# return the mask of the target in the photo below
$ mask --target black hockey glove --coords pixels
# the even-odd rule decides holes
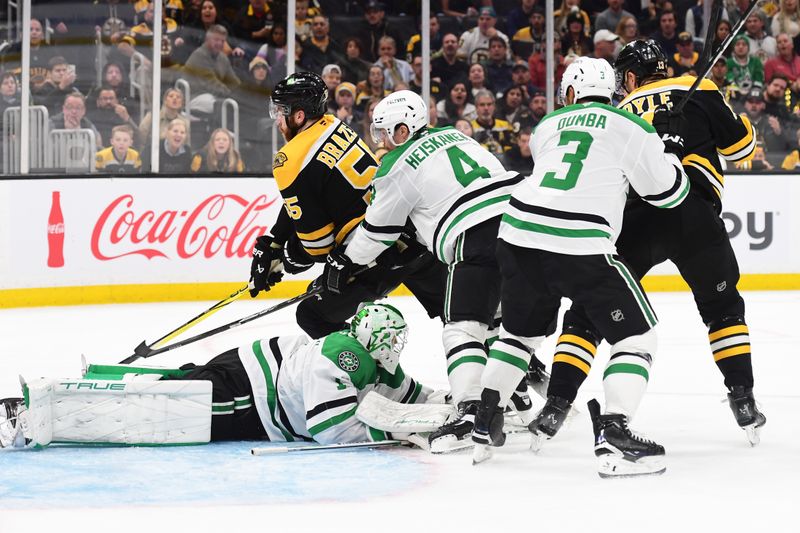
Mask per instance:
[[[344,252],[344,247],[336,247],[327,257],[322,278],[325,290],[335,294],[341,294],[348,282],[356,265],[351,260]]]
[[[280,282],[283,276],[282,267],[283,269],[282,260],[283,253],[281,247],[275,243],[271,237],[265,235],[257,238],[253,251],[253,258],[251,263],[249,291],[251,297],[255,297],[260,291],[269,291],[271,287]]]
[[[688,127],[687,120],[683,114],[674,114],[664,106],[656,109],[653,117],[652,124],[665,146],[665,152],[675,154],[679,159],[683,158],[685,148],[684,144],[684,134]]]
[[[299,238],[294,232],[283,246],[282,253],[282,259],[284,271],[289,274],[296,274],[304,272],[313,266],[314,262],[311,256],[306,252],[301,243]]]

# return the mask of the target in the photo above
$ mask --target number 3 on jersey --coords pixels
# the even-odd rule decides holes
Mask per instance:
[[[571,189],[575,186],[583,168],[583,162],[586,158],[590,147],[593,141],[593,137],[590,133],[582,131],[565,131],[560,134],[559,146],[563,146],[573,142],[579,143],[575,152],[568,152],[562,157],[562,162],[570,164],[565,177],[557,177],[555,171],[546,172],[539,186],[562,190],[567,190]]]

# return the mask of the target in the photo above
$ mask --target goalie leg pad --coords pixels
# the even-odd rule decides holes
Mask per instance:
[[[130,445],[145,444],[151,445],[196,444],[209,442],[211,433],[212,385],[210,381],[164,381],[124,382],[115,380],[60,379],[42,378],[23,385],[27,408],[20,413],[23,434],[34,444],[43,446],[55,442],[78,443],[106,443]]]

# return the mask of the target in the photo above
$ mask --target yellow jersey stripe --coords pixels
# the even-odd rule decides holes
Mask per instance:
[[[726,349],[721,351],[714,354],[714,360],[717,361],[734,356],[739,355],[746,354],[750,354],[751,349],[750,344],[746,344],[748,345],[739,346]]]
[[[719,340],[721,338],[739,334],[748,334],[749,332],[747,325],[741,324],[743,325],[738,325],[727,327],[709,334],[709,341],[712,342]]]
[[[592,343],[581,337],[575,335],[569,334],[564,334],[559,337],[558,343],[565,342],[578,345],[588,351],[593,357],[596,353],[596,347]]]
[[[313,248],[310,249],[305,247],[305,250],[309,255],[314,256],[318,256],[327,255],[333,248],[333,246],[329,246],[327,247],[315,249]]]
[[[561,352],[562,353],[556,353],[553,360],[553,364],[559,362],[571,365],[576,367],[588,375],[590,371],[590,366],[584,361],[570,354],[565,353]]]
[[[297,232],[298,237],[302,240],[308,241],[312,241],[317,240],[333,232],[334,228],[334,223],[329,223],[321,228],[309,233],[305,233]]]
[[[724,148],[719,148],[718,152],[724,156],[729,156],[747,146],[753,139],[753,128],[747,116],[741,114],[741,119],[747,130],[747,134],[740,140],[731,146]]]
[[[365,214],[362,215],[351,220],[344,225],[337,234],[335,238],[335,243],[340,244],[353,228],[361,222],[365,218]]]

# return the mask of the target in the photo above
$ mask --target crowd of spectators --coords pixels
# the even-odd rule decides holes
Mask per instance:
[[[287,72],[287,23],[296,28],[295,69],[319,72],[329,89],[329,111],[354,128],[368,143],[372,110],[379,100],[394,90],[407,89],[422,93],[422,64],[418,1],[297,0],[295,13],[287,19],[286,3],[281,0],[165,0],[162,16],[160,111],[150,109],[154,7],[148,0],[61,0],[34,2],[31,25],[30,90],[32,104],[47,107],[52,129],[89,129],[98,143],[97,170],[116,173],[148,171],[153,120],[158,120],[161,172],[235,173],[269,171],[274,130],[267,103],[273,87]],[[543,0],[433,0],[431,4],[431,124],[452,125],[468,133],[513,169],[525,172],[532,166],[526,140],[546,111],[545,13]],[[743,170],[800,170],[800,55],[800,0],[763,0],[709,74],[734,110],[746,114],[759,132],[758,158],[741,166]],[[612,62],[623,45],[636,39],[653,38],[664,47],[672,75],[695,74],[705,36],[703,0],[560,0],[554,13],[555,90],[566,66],[579,55],[603,58]],[[20,105],[20,41],[1,47],[0,111]],[[727,36],[746,8],[748,0],[728,0],[714,33],[717,44]],[[238,104],[238,130],[223,128],[226,98]],[[190,98],[175,86],[178,79],[188,81]],[[143,74],[144,86],[131,90],[132,77]],[[130,58],[139,51],[145,58],[132,70]]]

